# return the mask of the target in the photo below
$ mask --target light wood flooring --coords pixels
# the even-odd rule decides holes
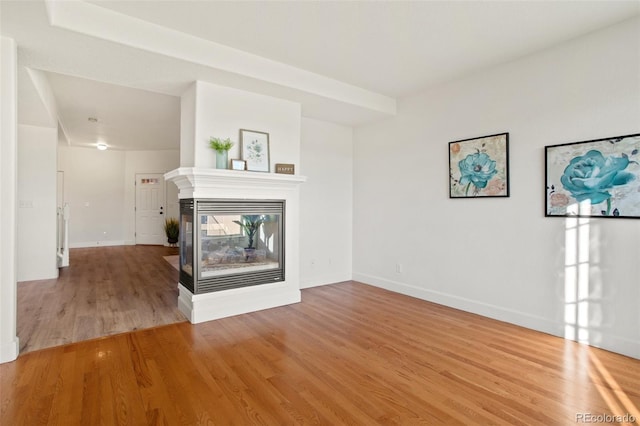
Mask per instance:
[[[5,425],[303,425],[388,425],[563,425],[580,424],[578,415],[629,415],[640,419],[640,361],[559,338],[353,282],[349,282],[303,290],[301,303],[199,324],[179,323],[23,354],[14,362],[0,365],[0,424]]]
[[[144,246],[140,245],[70,249],[70,267],[62,268],[58,279],[17,283],[17,332],[20,342],[20,352],[24,353],[35,350],[114,334],[187,320],[177,308],[177,291],[178,273],[162,256],[177,255],[178,248],[158,246]]]

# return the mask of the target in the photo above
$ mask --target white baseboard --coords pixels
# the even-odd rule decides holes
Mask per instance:
[[[33,269],[32,270],[20,271],[17,275],[17,282],[21,282],[42,280],[46,280],[57,279],[59,276],[59,270],[54,264],[54,268],[50,268],[46,271],[39,270]]]
[[[80,242],[73,242],[69,243],[69,248],[86,248],[93,247],[114,246],[118,246],[125,245],[125,240],[108,240],[106,241],[102,241]]]
[[[17,336],[9,342],[4,342],[0,344],[0,363],[4,363],[13,361],[18,358],[19,350],[19,339]]]
[[[431,302],[520,326],[564,338],[564,324],[541,317],[523,313],[507,308],[477,301],[445,293],[434,291],[387,279],[366,274],[353,272],[353,280]],[[599,342],[589,342],[590,345],[631,357],[640,359],[640,341],[634,341],[623,337],[607,335],[601,338]]]
[[[351,273],[343,273],[339,274],[327,274],[320,276],[307,279],[301,278],[300,288],[302,289],[315,287],[325,285],[334,284],[339,282],[348,281],[352,280]]]

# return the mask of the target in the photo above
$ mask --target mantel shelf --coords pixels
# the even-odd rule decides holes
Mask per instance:
[[[174,182],[179,190],[180,198],[216,196],[212,191],[221,190],[250,190],[254,191],[262,189],[267,190],[279,189],[284,190],[292,190],[296,188],[307,180],[306,176],[255,172],[201,168],[182,167],[166,173],[164,179]]]

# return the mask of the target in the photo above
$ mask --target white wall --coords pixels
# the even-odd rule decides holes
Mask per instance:
[[[208,168],[215,168],[215,151],[208,146],[210,137],[229,138],[236,143],[229,152],[229,159],[240,159],[239,129],[246,129],[269,133],[270,153],[270,171],[274,172],[274,163],[291,163],[298,164],[300,159],[300,127],[301,105],[293,102],[199,81],[198,81],[182,96],[181,126],[195,126],[194,132],[187,128],[181,129],[181,155],[194,155],[193,159],[185,158],[181,159],[181,165]]]
[[[19,351],[19,341],[17,335],[17,261],[16,257],[17,247],[16,229],[17,225],[16,209],[17,167],[17,49],[14,39],[0,37],[0,110],[0,289],[0,363],[8,362],[16,359]]]
[[[196,119],[196,98],[197,84],[193,83],[189,87],[181,96],[181,116],[180,139],[180,167],[194,167],[196,158],[195,155],[195,144],[192,142],[195,141]]]
[[[395,118],[357,129],[354,134],[354,279],[561,336],[572,337],[570,324],[564,320],[570,309],[565,302],[565,219],[544,217],[544,146],[640,132],[640,21],[636,19],[559,46],[402,100]],[[640,358],[640,220],[590,220],[590,274],[588,307],[589,323],[583,328],[590,344]],[[448,199],[448,142],[499,133],[510,132],[510,170],[511,198],[494,199]]]
[[[57,128],[18,125],[18,193],[17,250],[17,281],[53,279],[58,277],[56,254],[57,233],[56,164]]]
[[[339,282],[351,279],[353,187],[352,183],[353,157],[352,128],[307,118],[303,118],[301,137],[301,161],[296,172],[308,177],[307,182],[301,186],[300,194],[301,200],[300,253],[301,275],[301,288]]]
[[[135,173],[164,173],[179,166],[179,150],[153,151],[101,151],[91,148],[59,147],[58,169],[64,172],[64,190],[65,200],[70,206],[69,235],[70,247],[83,247],[130,244],[135,244]],[[176,189],[169,193],[175,198],[167,200],[169,214],[178,215],[177,196]]]
[[[124,207],[125,152],[112,150],[100,151],[94,148],[59,147],[58,169],[64,172],[64,197],[70,208],[69,221],[69,244],[71,248],[78,247],[87,247],[105,245],[122,245],[125,239],[124,227],[122,222]]]

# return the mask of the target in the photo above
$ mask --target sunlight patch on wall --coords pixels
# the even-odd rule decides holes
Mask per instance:
[[[565,328],[564,337],[584,343],[590,343],[590,298],[590,275],[591,271],[590,256],[590,218],[567,218],[565,222],[565,281],[564,290],[565,306],[564,310]],[[583,211],[589,211],[590,205],[588,200],[570,207],[576,212]]]

